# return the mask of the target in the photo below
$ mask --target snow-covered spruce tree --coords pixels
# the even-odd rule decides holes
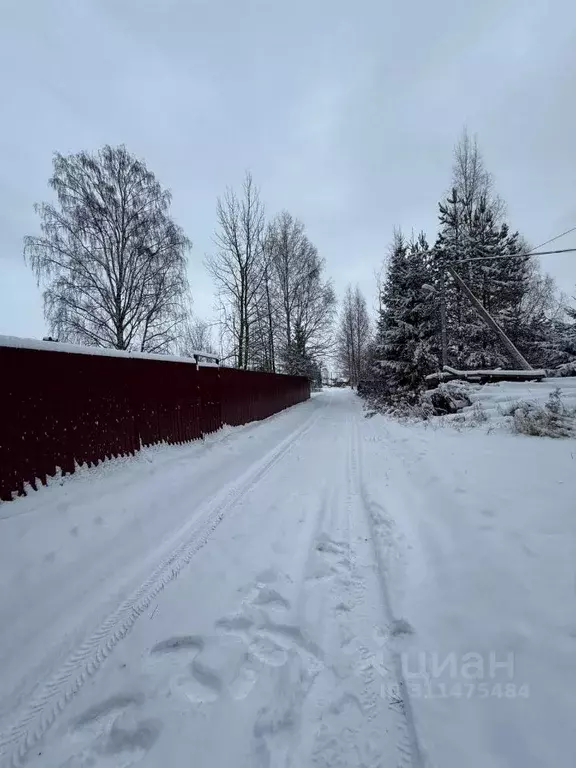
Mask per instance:
[[[387,272],[382,292],[375,345],[374,377],[375,381],[375,396],[389,403],[413,400],[424,384],[424,377],[438,367],[438,306],[430,281],[430,252],[424,233],[415,241],[407,242],[401,232],[395,232]]]

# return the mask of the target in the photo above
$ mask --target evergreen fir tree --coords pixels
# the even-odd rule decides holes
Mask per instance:
[[[438,364],[437,347],[438,323],[437,303],[430,296],[430,250],[423,234],[415,241],[408,243],[399,231],[395,235],[382,296],[382,308],[378,321],[374,374],[378,384],[378,393],[389,401],[409,398],[423,387],[425,375],[436,369]]]

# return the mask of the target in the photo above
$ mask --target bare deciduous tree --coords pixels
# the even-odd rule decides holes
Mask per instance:
[[[277,364],[277,342],[276,338],[278,321],[277,314],[277,305],[276,288],[271,275],[268,262],[268,251],[265,246],[263,276],[259,290],[255,296],[254,309],[254,325],[251,335],[251,346],[250,355],[251,367],[261,370],[275,372]]]
[[[238,367],[274,371],[280,368],[289,370],[288,358],[294,349],[295,328],[299,328],[299,345],[311,359],[318,360],[330,347],[336,298],[331,283],[323,277],[324,263],[305,233],[303,225],[286,212],[281,213],[265,228],[264,211],[251,176],[247,173],[241,201],[230,189],[217,205],[218,229],[216,236],[218,252],[207,259],[207,266],[216,284],[222,325],[231,342],[232,356]]]
[[[542,271],[540,263],[533,257],[527,265],[528,279],[527,289],[523,297],[520,310],[523,321],[529,324],[541,318],[555,321],[563,319],[566,297],[558,289],[554,279],[551,275]],[[527,248],[522,243],[522,252],[529,252]]]
[[[216,350],[212,340],[211,325],[206,321],[200,318],[191,315],[187,320],[184,326],[182,338],[180,342],[179,350],[181,355],[186,357],[190,357],[197,352],[204,352],[216,354]]]
[[[332,284],[323,277],[324,261],[319,256],[316,248],[307,237],[302,223],[285,211],[277,216],[269,227],[266,241],[268,254],[267,263],[272,279],[275,302],[277,346],[286,365],[286,357],[293,345],[295,330],[297,326],[307,353],[316,361],[330,350],[332,343],[332,333],[336,299]]]
[[[106,146],[95,155],[84,152],[67,156],[55,154],[54,172],[49,184],[57,195],[57,204],[44,203],[35,207],[41,218],[42,236],[25,238],[25,256],[44,288],[44,306],[51,333],[60,340],[125,350],[135,349],[148,352],[167,352],[179,337],[188,292],[186,251],[190,245],[182,230],[169,217],[170,193],[162,189],[152,173],[123,147]]]
[[[505,202],[494,192],[494,182],[492,174],[486,170],[483,157],[479,149],[476,136],[470,137],[468,130],[464,129],[454,149],[453,177],[452,186],[456,193],[457,199],[461,201],[465,220],[464,225],[471,222],[474,214],[481,201],[485,201],[495,220],[499,222],[505,217],[506,211]]]
[[[350,381],[351,386],[357,386],[365,372],[370,342],[370,322],[365,299],[357,285],[354,289],[349,285],[346,290],[342,306],[337,343],[338,359],[342,372]]]
[[[231,338],[235,362],[238,368],[249,368],[251,352],[251,334],[255,321],[256,298],[261,287],[265,270],[263,249],[264,223],[264,209],[252,177],[248,172],[243,183],[243,194],[240,200],[231,188],[217,202],[217,218],[218,228],[214,238],[219,251],[207,258],[206,265],[215,282],[222,312],[222,321]]]

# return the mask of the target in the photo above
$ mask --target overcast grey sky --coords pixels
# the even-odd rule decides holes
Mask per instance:
[[[293,0],[289,2],[217,0],[0,0],[0,61],[2,101],[0,187],[0,333],[37,337],[45,333],[40,292],[22,258],[22,236],[39,230],[32,204],[47,198],[52,155],[122,143],[140,157],[173,194],[172,214],[195,244],[190,256],[190,277],[197,314],[212,315],[212,286],[203,266],[204,254],[211,250],[216,198],[228,185],[240,185],[245,170],[251,169],[270,215],[284,207],[304,221],[340,293],[348,281],[358,282],[373,302],[374,272],[383,258],[394,227],[427,231],[430,241],[435,236],[437,202],[449,184],[452,147],[465,123],[477,136],[498,192],[507,201],[510,223],[535,245],[576,223],[576,4],[573,0],[424,0],[391,3],[384,0]],[[548,257],[545,264],[565,291],[575,292],[576,255]],[[574,235],[558,242],[559,248],[576,245]]]

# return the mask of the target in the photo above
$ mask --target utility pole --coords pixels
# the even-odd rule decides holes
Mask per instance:
[[[511,341],[497,322],[488,312],[474,294],[465,282],[451,266],[447,266],[448,270],[461,290],[470,300],[474,308],[490,329],[495,332],[504,346],[513,358],[523,370],[533,370],[533,368]]]

